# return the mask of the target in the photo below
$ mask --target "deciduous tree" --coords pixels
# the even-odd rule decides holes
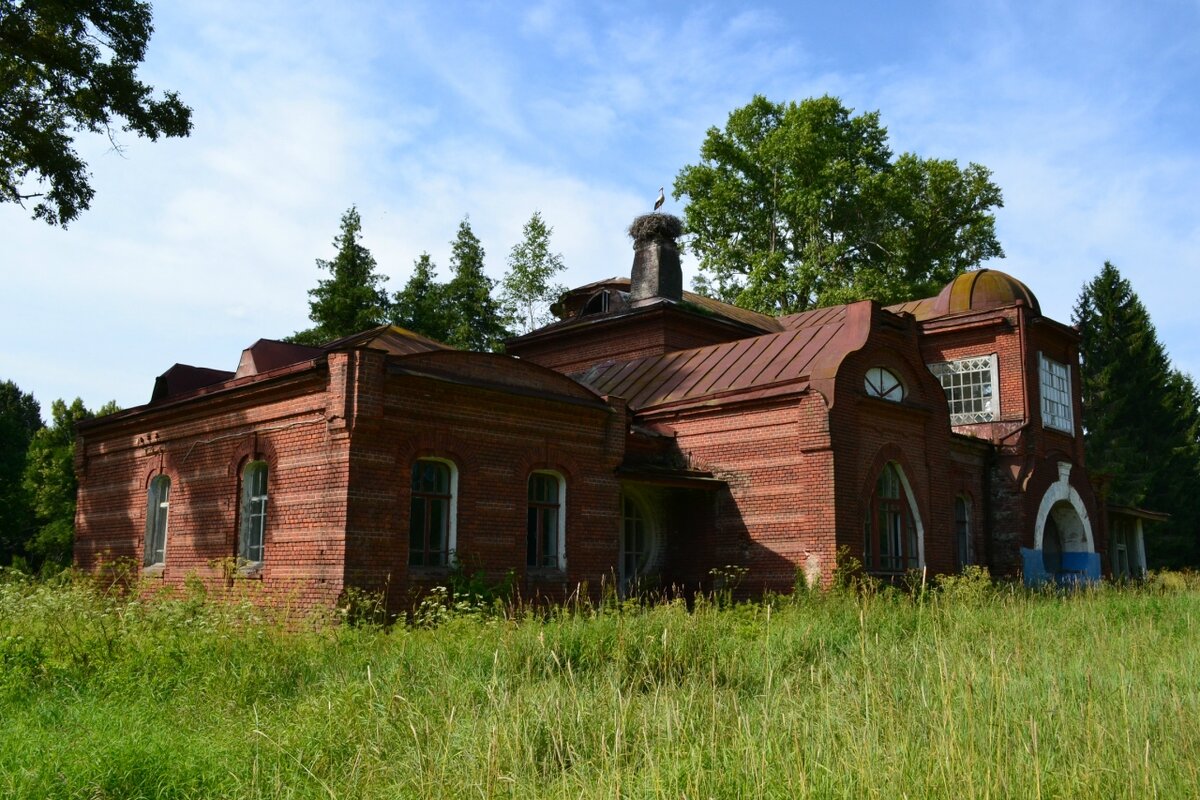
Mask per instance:
[[[731,113],[724,129],[710,128],[701,149],[700,163],[682,168],[672,190],[675,198],[687,197],[684,215],[691,248],[701,260],[697,288],[730,302],[769,313],[792,313],[816,306],[870,297],[885,303],[932,295],[957,274],[1003,252],[994,232],[993,208],[1002,206],[1001,194],[986,168],[973,163],[962,169],[952,160],[924,159],[910,153],[893,158],[877,111],[854,116],[838,99],[829,96],[784,104],[758,97]]]
[[[69,405],[62,400],[55,400],[51,407],[51,424],[38,430],[30,442],[23,481],[34,519],[34,532],[24,546],[35,566],[61,569],[71,564],[74,534],[77,482],[74,466],[75,427],[77,423],[119,410],[114,402],[107,403],[97,414],[86,408],[81,399],[77,398]]]
[[[5,565],[22,552],[24,543],[31,531],[33,519],[23,482],[28,448],[34,436],[43,426],[40,414],[40,405],[31,394],[23,392],[10,379],[0,383],[0,565]]]
[[[174,92],[167,92],[158,100],[136,74],[153,30],[150,3],[133,0],[0,0],[0,201],[22,204],[36,199],[32,217],[65,226],[89,206],[94,195],[86,165],[72,146],[75,132],[105,133],[117,147],[115,127],[151,139],[188,136],[191,129],[191,111]]]
[[[564,270],[562,255],[551,251],[549,238],[554,230],[544,222],[539,212],[535,211],[524,227],[522,240],[512,248],[508,258],[509,269],[502,282],[502,300],[510,317],[518,324],[522,333],[528,332],[553,320],[548,308],[565,290],[563,286],[552,282],[553,277]]]
[[[332,261],[316,259],[317,267],[332,274],[330,278],[320,280],[317,287],[309,291],[310,318],[315,327],[296,333],[291,339],[296,342],[316,345],[383,324],[391,317],[391,308],[386,291],[382,287],[387,277],[376,272],[376,262],[368,249],[361,244],[362,231],[361,216],[353,206],[342,215],[340,232],[333,242],[337,254]]]

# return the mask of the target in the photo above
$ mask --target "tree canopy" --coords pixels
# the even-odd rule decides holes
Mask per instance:
[[[34,531],[25,544],[25,551],[37,566],[63,568],[71,564],[73,550],[76,497],[78,483],[74,469],[75,426],[79,422],[120,410],[114,402],[107,403],[95,413],[85,407],[81,399],[76,398],[71,404],[56,399],[51,405],[51,424],[38,430],[30,443],[23,481],[34,522]]]
[[[133,0],[82,0],[65,3],[58,0],[0,0],[0,201],[21,204],[36,199],[32,216],[64,227],[88,207],[94,195],[86,165],[73,147],[74,132],[105,133],[116,146],[114,125],[148,139],[188,136],[191,129],[191,111],[174,92],[166,92],[160,100],[136,76],[153,29],[150,3]]]
[[[484,249],[472,230],[468,219],[464,218],[460,223],[456,238],[451,244],[451,263],[452,277],[445,289],[446,307],[449,318],[447,344],[463,349],[479,351],[498,351],[502,349],[504,340],[510,335],[502,309],[492,295],[495,283],[484,271]]]
[[[383,324],[390,318],[392,309],[386,291],[381,287],[388,278],[376,271],[376,262],[368,249],[361,244],[362,229],[361,216],[353,206],[342,215],[340,233],[332,241],[337,253],[332,261],[316,259],[317,266],[331,274],[331,278],[319,280],[317,287],[309,291],[310,318],[315,327],[294,334],[291,341],[316,345]]]
[[[502,282],[502,300],[508,314],[519,327],[522,334],[553,321],[549,308],[565,290],[563,286],[552,282],[553,277],[565,269],[562,255],[551,251],[549,239],[554,229],[545,223],[539,211],[535,211],[524,227],[522,240],[512,247],[508,259],[508,270]]]
[[[1083,420],[1086,457],[1089,470],[1109,475],[1108,500],[1117,504],[1144,507],[1173,514],[1168,527],[1177,539],[1173,559],[1193,559],[1196,526],[1200,521],[1200,498],[1195,489],[1200,482],[1200,398],[1191,378],[1172,368],[1146,309],[1128,282],[1111,263],[1106,262],[1098,275],[1083,288],[1072,315],[1081,337]]]
[[[28,537],[33,521],[22,480],[24,473],[29,446],[35,434],[43,427],[39,404],[32,394],[24,392],[10,379],[0,383],[0,565],[9,563],[13,556],[22,552],[24,540]]]
[[[415,260],[413,273],[403,288],[395,294],[393,305],[393,322],[398,325],[440,342],[446,342],[450,336],[446,302],[446,286],[436,280],[435,267],[428,253],[423,253]]]
[[[993,210],[1004,203],[988,169],[972,162],[964,170],[954,160],[924,159],[908,152],[894,159],[877,111],[855,115],[836,98],[828,96],[784,104],[758,97],[731,113],[724,129],[710,128],[702,145],[699,163],[682,168],[672,190],[676,199],[686,196],[685,225],[701,268],[696,288],[727,301],[768,313],[793,313],[815,306],[872,298],[885,303],[932,295],[957,274],[1003,252],[995,235]]]

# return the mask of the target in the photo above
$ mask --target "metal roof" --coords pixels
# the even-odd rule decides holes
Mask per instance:
[[[816,317],[809,318],[809,324],[796,329],[625,362],[600,364],[573,377],[601,394],[624,397],[632,409],[641,409],[740,392],[787,387],[789,391],[802,391],[808,384],[800,385],[808,376],[814,360],[833,342],[845,325],[845,307],[820,310],[826,312],[824,324],[819,324]]]

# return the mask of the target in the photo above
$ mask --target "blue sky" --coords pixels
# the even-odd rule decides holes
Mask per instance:
[[[79,141],[97,192],[92,208],[67,230],[49,228],[13,205],[0,205],[0,336],[0,379],[12,379],[42,402],[79,396],[92,408],[112,398],[125,407],[147,402],[155,377],[176,362],[233,370],[241,350],[260,337],[279,338],[307,325],[307,292],[321,276],[314,259],[331,257],[341,212],[356,203],[363,218],[364,240],[397,291],[423,250],[446,272],[450,240],[465,213],[486,248],[488,271],[498,279],[523,224],[536,208],[551,223],[570,286],[628,272],[632,253],[623,229],[697,153],[705,132],[758,92],[778,101],[832,93],[858,111],[879,110],[895,151],[985,164],[1005,193],[996,228],[1008,257],[988,264],[1028,282],[1048,315],[1066,322],[1081,288],[1108,258],[1118,266],[1146,304],[1177,367],[1200,377],[1195,308],[1200,269],[1200,4],[1192,0],[1149,4],[1020,2],[758,4],[444,3],[161,2],[155,10],[156,31],[141,77],[159,88],[175,89],[195,111],[191,138],[151,143],[125,135],[121,154],[99,137]]]

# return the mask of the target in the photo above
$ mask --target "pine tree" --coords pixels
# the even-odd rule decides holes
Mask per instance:
[[[338,253],[332,261],[317,259],[317,267],[330,272],[332,278],[319,280],[317,288],[310,290],[310,317],[315,327],[294,334],[290,340],[304,344],[318,344],[365,330],[385,323],[392,314],[387,294],[381,286],[388,278],[376,272],[377,263],[368,249],[361,244],[361,217],[353,205],[342,217],[340,234],[332,242]]]
[[[464,216],[452,245],[451,265],[453,276],[446,288],[446,307],[449,318],[447,344],[463,349],[478,351],[499,351],[503,346],[504,340],[510,335],[501,308],[492,295],[495,282],[484,273],[484,249],[470,227],[469,220]]]
[[[510,317],[520,325],[522,334],[553,321],[549,306],[566,290],[562,285],[551,283],[551,279],[565,268],[561,254],[551,252],[549,239],[554,229],[546,225],[539,212],[535,211],[524,227],[522,241],[514,246],[508,258],[509,270],[503,280],[502,300]]]
[[[435,267],[428,253],[423,253],[414,263],[414,272],[401,291],[395,293],[393,307],[393,323],[438,341],[445,342],[450,338],[446,308],[447,285],[437,282],[435,275]]]
[[[1089,470],[1110,475],[1109,502],[1172,513],[1169,532],[1192,539],[1195,522],[1200,518],[1195,487],[1200,468],[1200,453],[1196,438],[1200,421],[1200,405],[1192,379],[1172,369],[1148,313],[1130,285],[1108,261],[1096,278],[1084,287],[1074,311],[1073,319],[1080,332],[1085,448]]]

